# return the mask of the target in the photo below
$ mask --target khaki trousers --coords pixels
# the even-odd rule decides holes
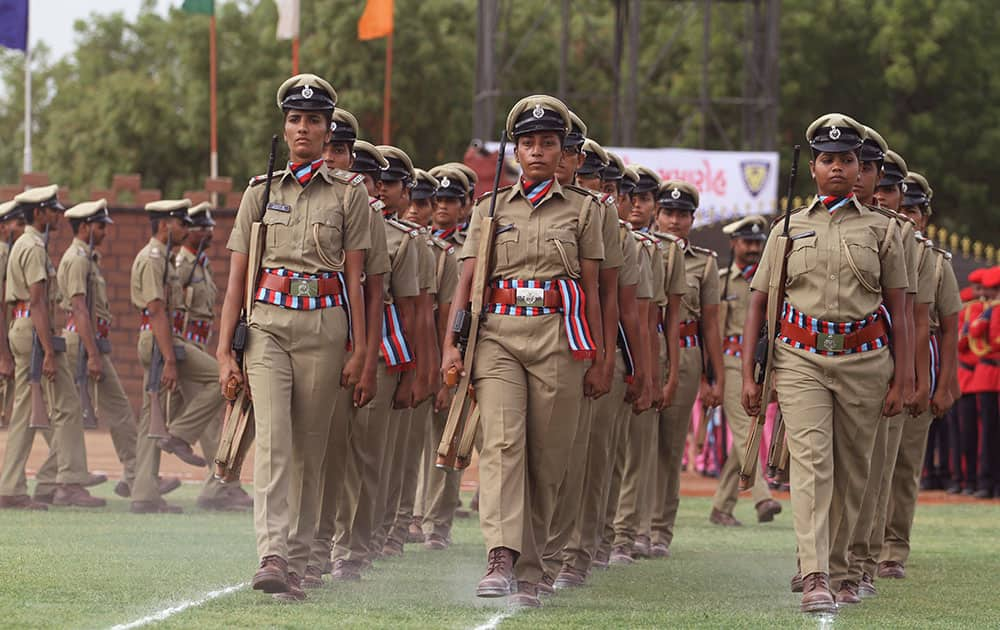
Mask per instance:
[[[429,432],[434,400],[433,396],[412,410],[408,435],[402,446],[402,452],[398,458],[402,465],[400,469],[400,494],[393,527],[390,535],[396,542],[405,543],[409,527],[413,520],[421,466],[423,462],[423,453]]]
[[[480,522],[487,549],[506,547],[520,554],[515,565],[515,575],[519,581],[536,584],[542,579],[542,557],[560,483],[564,478],[572,451],[572,438],[579,422],[585,363],[572,359],[561,314],[530,317],[491,315],[482,326],[472,374],[482,417],[483,446],[480,455]]]
[[[436,458],[436,450],[438,443],[434,437],[440,438],[435,427],[435,413],[433,407],[434,402],[432,399],[430,412],[429,412],[422,442],[419,462],[413,511],[414,521],[420,524],[427,509],[427,495],[429,487],[431,471],[433,470]]]
[[[373,539],[375,552],[380,552],[391,535],[395,522],[401,494],[401,486],[403,481],[404,461],[412,419],[413,409],[392,409],[389,416],[389,430],[379,483],[379,495],[378,504],[380,508],[375,534]]]
[[[724,360],[726,374],[724,386],[724,396],[723,409],[726,421],[726,426],[732,436],[732,446],[729,451],[727,459],[720,474],[719,483],[713,501],[713,508],[731,515],[737,502],[739,493],[739,476],[743,463],[747,441],[751,426],[757,420],[747,415],[742,406],[742,373],[741,358],[725,355]],[[771,492],[763,479],[759,464],[755,469],[755,481],[751,491],[752,500],[755,506],[761,502],[772,498]]]
[[[88,475],[82,416],[72,374],[65,353],[56,353],[56,378],[51,381],[42,376],[43,395],[46,400],[51,430],[40,431],[50,448],[50,458],[55,458],[49,466],[49,480],[59,484],[79,484],[85,482]],[[27,493],[25,469],[36,430],[29,428],[31,411],[30,394],[30,366],[33,329],[30,318],[19,318],[12,321],[8,336],[10,348],[15,362],[14,403],[7,432],[7,441],[0,481],[0,495],[7,496],[23,495]]]
[[[610,551],[615,539],[615,520],[618,509],[622,479],[622,474],[627,451],[628,435],[633,417],[630,403],[623,403],[619,410],[616,434],[614,440],[614,450],[611,455],[612,463],[604,514],[602,521],[599,549]]]
[[[455,512],[460,505],[460,493],[463,471],[450,471],[437,468],[434,464],[436,459],[436,451],[447,421],[448,410],[433,414],[432,421],[430,457],[429,466],[426,470],[423,500],[423,530],[425,534],[435,533],[447,539],[450,535]]]
[[[654,408],[629,419],[628,426],[624,428],[624,449],[620,477],[619,495],[613,522],[614,532],[614,546],[625,546],[630,547],[641,532],[644,518],[647,525],[651,508],[651,487],[656,486],[653,479],[655,462],[655,439],[658,413]]]
[[[398,373],[387,372],[384,362],[379,361],[377,371],[377,388],[375,396],[369,404],[355,411],[348,434],[348,453],[346,458],[343,485],[336,499],[336,513],[333,559],[361,563],[372,558],[374,553],[381,551],[381,546],[376,547],[373,539],[376,526],[381,524],[382,512],[377,505],[383,459],[387,451],[390,407],[399,378]]]
[[[930,410],[916,418],[910,418],[903,424],[898,452],[892,477],[883,547],[881,551],[880,561],[894,561],[905,565],[910,552],[910,538],[919,489],[919,484],[928,437],[929,427],[934,418]]]
[[[101,355],[102,377],[96,384],[96,396],[95,392],[95,383],[89,382],[92,400],[99,422],[108,427],[117,456],[123,467],[122,478],[131,488],[134,481],[137,438],[137,422],[129,401],[119,380],[116,370],[109,354]],[[54,492],[56,461],[54,454],[50,452],[49,456],[39,470],[36,476],[37,481],[36,492],[43,494]],[[79,335],[74,331],[63,331],[67,345],[67,364],[74,373],[79,359]]]
[[[262,557],[273,555],[288,559],[289,571],[304,575],[318,517],[322,462],[338,394],[347,336],[347,320],[343,308],[328,308],[309,311],[295,311],[260,303],[254,307],[246,353],[247,372],[254,401],[256,428],[254,475],[254,516],[258,555]]]
[[[308,564],[322,570],[332,559],[331,555],[334,537],[337,532],[337,521],[340,499],[345,490],[348,455],[348,450],[351,439],[353,421],[356,415],[353,400],[353,388],[340,388],[335,406],[334,415],[331,423],[321,469],[321,484],[319,490],[320,509]]]
[[[652,509],[651,542],[670,546],[674,535],[674,526],[679,505],[681,468],[688,429],[691,424],[691,413],[699,389],[702,370],[702,356],[700,347],[680,349],[679,383],[673,403],[659,412],[658,418],[656,492]]]
[[[624,362],[619,349],[617,354],[615,371],[610,392],[596,401],[590,428],[590,435],[583,478],[583,492],[568,540],[563,551],[562,563],[582,572],[588,572],[597,551],[600,536],[603,529],[611,480],[611,471],[614,466],[617,453],[617,442],[621,420],[621,411],[626,390]]]
[[[889,505],[893,475],[901,441],[904,424],[911,418],[901,414],[889,419],[887,429],[885,458],[880,476],[880,484],[867,549],[867,555],[860,558],[852,557],[852,576],[855,571],[854,563],[860,560],[862,574],[866,573],[873,577],[876,575],[877,564],[882,551]],[[875,474],[873,465],[870,476]]]
[[[804,576],[814,572],[829,573],[831,537],[841,519],[845,519],[849,541],[857,520],[864,492],[874,437],[893,368],[892,358],[887,348],[836,357],[825,357],[777,343],[775,353],[775,383],[784,418],[790,454],[791,498],[801,571]]]

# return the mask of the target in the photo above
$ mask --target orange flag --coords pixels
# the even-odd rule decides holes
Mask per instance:
[[[365,8],[358,24],[358,40],[369,40],[389,36],[393,31],[393,0],[367,0]]]

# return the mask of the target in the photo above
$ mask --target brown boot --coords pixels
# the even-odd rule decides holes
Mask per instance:
[[[800,610],[807,613],[835,613],[837,608],[830,590],[828,574],[820,572],[816,572],[803,576],[803,593]]]
[[[895,561],[884,561],[879,563],[877,573],[880,578],[903,579],[905,578],[905,569],[903,564]]]
[[[261,590],[267,593],[281,593],[289,591],[289,576],[287,568],[287,561],[283,558],[273,555],[264,557],[261,561],[260,566],[252,580],[252,588],[255,590]]]
[[[554,582],[554,588],[559,589],[578,587],[584,585],[586,580],[586,574],[573,567],[564,564]]]
[[[517,591],[510,597],[509,604],[514,607],[534,608],[538,608],[542,606],[540,599],[538,597],[538,587],[534,584],[518,582]]]
[[[633,564],[634,562],[631,551],[630,546],[626,545],[618,545],[613,548],[609,561],[610,565],[624,566]]]
[[[58,506],[63,506],[93,508],[97,508],[106,506],[106,499],[91,496],[90,493],[79,484],[63,484],[56,489],[53,498],[53,505]]]
[[[215,497],[203,497],[199,496],[196,502],[199,508],[212,511],[235,512],[244,512],[251,508],[230,492],[223,489]]]
[[[488,566],[485,574],[478,584],[476,593],[478,597],[503,597],[508,595],[512,592],[514,583],[513,566],[515,559],[513,551],[505,547],[497,547],[489,551],[488,558]]]
[[[858,592],[859,588],[858,583],[850,580],[845,580],[841,583],[835,598],[838,605],[844,604],[846,605],[862,603]]]
[[[767,499],[760,502],[755,506],[759,523],[770,522],[774,521],[774,516],[782,512],[782,506],[778,501],[773,499]]]
[[[225,487],[233,503],[240,505],[246,508],[252,508],[254,503],[252,497],[243,489],[241,485],[236,484],[234,485],[226,485]]]
[[[131,495],[131,489],[128,483],[123,480],[119,480],[116,484],[113,490],[116,495],[122,498],[129,498]]]
[[[448,546],[447,539],[443,536],[435,532],[426,535],[423,543],[425,548],[429,550],[445,550]]]
[[[164,499],[159,499],[155,501],[132,501],[130,507],[130,512],[137,514],[182,513],[183,509],[179,506],[167,503]]]
[[[730,514],[713,508],[710,515],[710,522],[718,525],[730,527],[739,527],[743,524]]]
[[[288,586],[287,591],[275,593],[271,596],[277,600],[290,603],[295,602],[300,602],[306,600],[306,594],[303,588],[303,582],[301,577],[297,573],[289,572],[287,582]]]
[[[602,547],[597,550],[593,559],[592,560],[592,567],[598,569],[607,569],[610,561],[610,551],[606,548]]]
[[[858,594],[862,599],[870,597],[874,597],[878,594],[872,577],[869,573],[864,573],[858,588]]]
[[[402,556],[404,552],[403,543],[393,539],[388,539],[383,546],[382,553],[384,557],[395,557]]]
[[[791,579],[790,584],[791,592],[795,593],[799,593],[803,592],[803,577],[801,572],[797,572]]]
[[[96,486],[107,482],[108,478],[105,474],[98,474],[88,473],[88,478],[81,484],[84,488]]]
[[[48,505],[52,505],[54,498],[54,491],[50,493],[41,493],[37,491],[32,495],[32,500],[37,503]]]
[[[180,487],[181,483],[180,479],[176,477],[158,478],[158,487],[160,495],[165,495],[175,490]]]
[[[324,586],[324,582],[322,578],[322,571],[319,567],[313,566],[306,566],[305,575],[302,581],[302,586],[304,589],[315,588],[320,588]]]
[[[49,507],[45,504],[34,501],[29,495],[14,495],[0,496],[0,509],[19,509],[24,510],[45,511]]]
[[[190,444],[179,438],[173,436],[158,440],[158,446],[161,451],[172,454],[188,464],[197,467],[204,467],[207,463],[204,459],[196,454],[193,450]]]
[[[649,557],[654,558],[670,558],[671,553],[668,545],[663,543],[655,543],[650,546],[649,551]]]
[[[537,586],[537,591],[539,596],[546,595],[555,595],[555,580],[547,573],[542,576],[541,582]]]
[[[406,543],[422,543],[426,540],[422,530],[422,517],[414,517],[408,528],[406,539]]]
[[[650,554],[650,541],[648,536],[642,535],[638,535],[635,539],[633,546],[633,553],[634,557],[643,558],[648,558]]]
[[[334,563],[334,566],[331,575],[332,579],[338,581],[357,581],[361,579],[360,567],[357,562],[339,559]]]

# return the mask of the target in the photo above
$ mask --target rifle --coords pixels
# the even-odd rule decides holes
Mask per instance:
[[[785,435],[786,430],[782,414],[779,407],[775,420],[775,423],[771,441],[768,452],[767,465],[767,475],[777,482],[783,482],[787,481],[789,453]]]
[[[160,403],[160,388],[165,359],[153,334],[150,364],[147,374],[146,390],[150,399],[150,424],[147,439],[166,439],[170,437],[167,427],[167,415],[169,411],[171,392],[167,393],[167,404],[166,415]],[[170,308],[170,291],[168,286],[168,277],[170,262],[170,253],[173,244],[171,235],[168,231],[164,269],[161,282],[164,288],[164,308],[168,326],[172,326]]]
[[[34,429],[49,430],[51,427],[45,394],[43,390],[43,380],[42,368],[44,360],[44,350],[33,324],[32,331],[32,345],[29,375],[29,381],[31,412],[29,423],[29,428]],[[47,252],[49,226],[47,225],[42,239]]]
[[[795,144],[789,179],[782,233],[776,240],[772,253],[766,313],[766,319],[756,346],[754,361],[754,380],[762,386],[760,408],[755,422],[751,425],[745,449],[739,484],[741,490],[750,489],[755,482],[756,477],[755,470],[760,467],[758,457],[761,437],[766,419],[766,412],[773,390],[773,368],[774,346],[777,335],[778,322],[784,301],[787,263],[793,239],[790,235],[791,207],[798,167],[800,146]],[[795,238],[802,237],[809,233],[795,236]]]
[[[97,413],[90,394],[88,370],[87,371],[88,354],[82,338],[78,333],[78,358],[75,376],[75,380],[81,404],[83,423],[84,429],[96,429],[98,425]],[[88,244],[88,269],[85,299],[89,321],[91,322],[91,332],[97,337],[94,329],[93,304],[92,290],[90,281],[93,273],[93,256],[94,252],[93,237],[93,230],[91,229]]]
[[[243,304],[231,345],[243,377],[242,385],[234,376],[226,385],[224,396],[227,400],[222,434],[215,458],[215,477],[225,483],[239,481],[241,468],[255,436],[255,421],[248,379],[244,365],[245,350],[248,338],[248,326],[264,248],[266,229],[261,221],[255,221],[251,228],[249,253]],[[269,203],[271,186],[277,150],[278,136],[273,134],[267,166],[267,177],[264,184],[262,207],[265,213]]]
[[[452,401],[444,431],[437,450],[436,468],[459,471],[465,469],[471,461],[471,454],[480,416],[470,387],[472,370],[487,286],[496,228],[494,221],[497,194],[500,185],[507,140],[506,130],[502,130],[501,138],[488,214],[482,219],[479,243],[470,296],[470,303],[464,313],[456,318],[453,326],[463,331],[467,327],[465,345],[462,349],[464,372],[457,384],[458,390]],[[446,376],[446,381],[453,381],[456,375]],[[461,344],[461,332],[459,338]]]

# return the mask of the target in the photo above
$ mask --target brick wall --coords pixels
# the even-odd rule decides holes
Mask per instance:
[[[142,372],[136,349],[140,316],[130,299],[130,269],[134,257],[151,237],[148,215],[139,208],[111,208],[111,214],[115,222],[100,249],[102,256],[101,268],[107,282],[109,299],[114,320],[111,333],[113,361],[127,393],[137,414],[141,408]],[[213,241],[209,253],[215,281],[221,293],[216,309],[218,315],[228,276],[228,251],[224,248],[232,226],[235,211],[219,210],[212,212],[217,224]],[[49,252],[56,266],[72,239],[68,221],[64,220],[50,241]],[[214,355],[217,339],[214,335],[209,341],[209,352]]]

